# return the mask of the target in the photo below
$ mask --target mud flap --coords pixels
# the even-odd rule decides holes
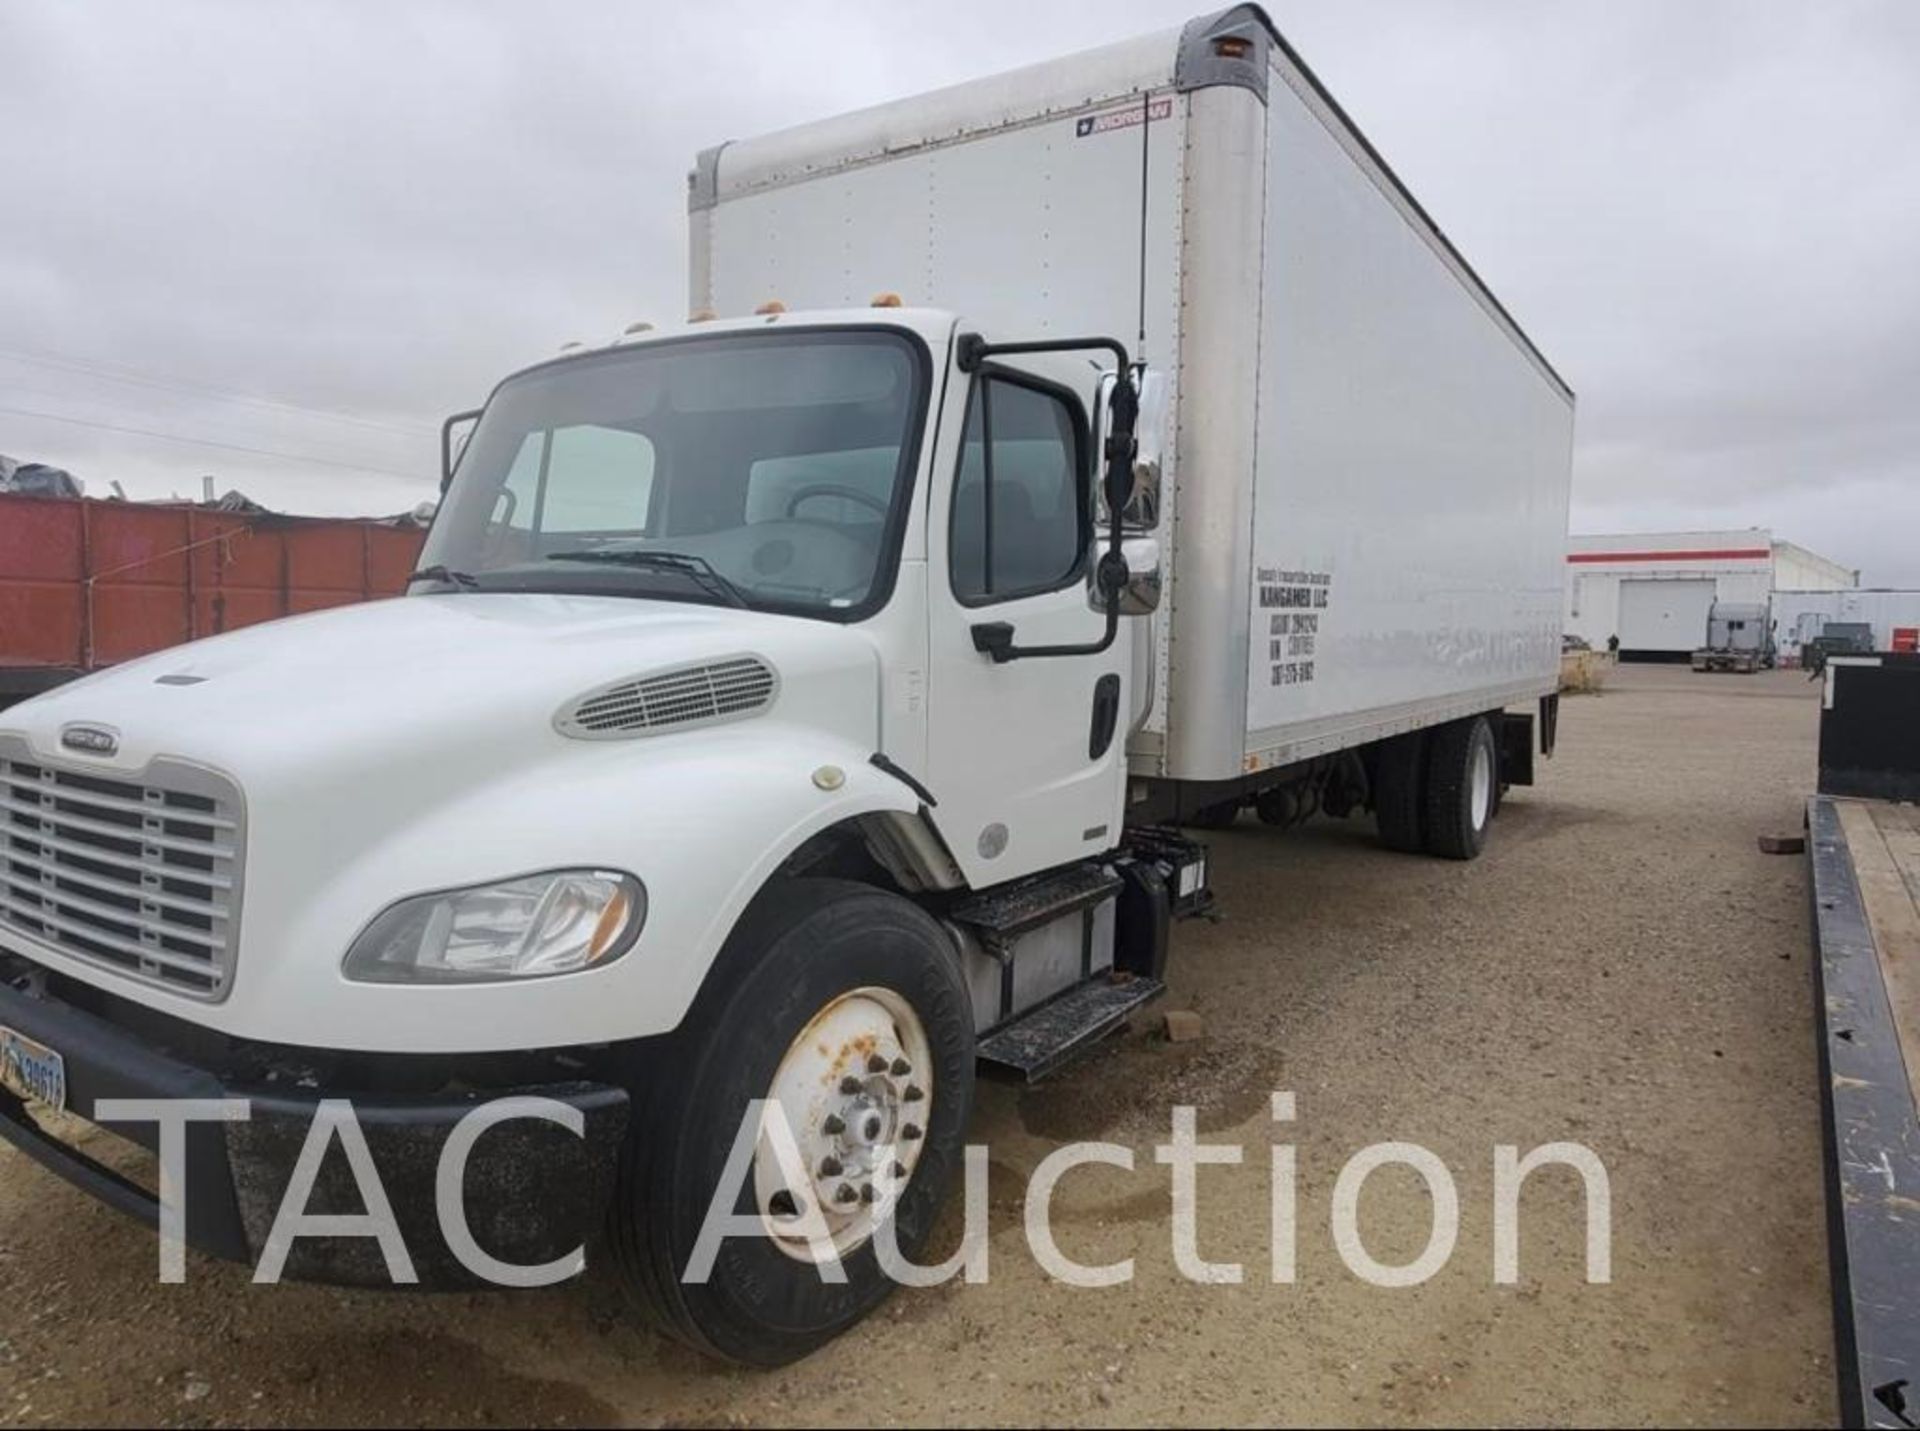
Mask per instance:
[[[1499,750],[1499,781],[1504,786],[1530,786],[1534,784],[1534,747],[1533,738],[1534,718],[1529,713],[1501,713],[1498,726]]]

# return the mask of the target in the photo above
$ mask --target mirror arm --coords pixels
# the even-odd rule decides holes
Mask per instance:
[[[476,420],[482,415],[482,410],[477,409],[453,414],[442,423],[440,446],[441,468],[440,490],[444,494],[449,488],[456,465],[452,450],[454,428],[460,424]]]

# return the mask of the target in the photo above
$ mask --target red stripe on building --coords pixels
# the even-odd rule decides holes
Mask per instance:
[[[1638,551],[1569,553],[1566,559],[1570,563],[1622,563],[1676,561],[1713,561],[1770,559],[1773,553],[1767,548],[1747,549]]]

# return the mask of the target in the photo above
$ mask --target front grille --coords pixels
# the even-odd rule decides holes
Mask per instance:
[[[561,713],[557,723],[561,732],[578,737],[641,734],[747,716],[770,705],[777,683],[773,669],[757,657],[741,656],[623,681],[590,693]]]
[[[242,862],[242,830],[239,795],[223,778],[198,768],[156,762],[136,780],[113,778],[0,749],[0,926],[21,932],[74,957],[201,999],[223,999],[232,978]]]

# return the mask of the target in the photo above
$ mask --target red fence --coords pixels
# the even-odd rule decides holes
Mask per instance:
[[[243,515],[188,507],[0,495],[0,695],[42,689],[70,676],[193,639],[286,615],[398,594],[420,551],[422,530],[362,521]]]

